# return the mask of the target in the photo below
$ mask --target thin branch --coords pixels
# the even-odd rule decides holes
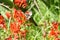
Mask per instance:
[[[4,3],[0,3],[0,5],[10,10],[11,10],[8,6],[3,4]]]
[[[42,14],[38,5],[36,1],[37,0],[34,0],[34,4],[35,4],[39,12],[41,17],[42,17]]]

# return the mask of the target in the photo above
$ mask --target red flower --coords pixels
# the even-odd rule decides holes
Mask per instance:
[[[19,20],[18,22],[20,25],[24,23],[22,20]]]
[[[3,16],[0,15],[0,27],[5,28],[6,30],[6,26],[5,21],[3,17]]]
[[[11,16],[12,15],[8,12],[6,12],[6,15],[9,19]]]
[[[4,40],[12,40],[12,37],[10,35],[9,37]]]
[[[10,29],[12,33],[18,33],[20,30],[20,25],[19,25],[15,22],[14,22],[10,24]]]
[[[13,18],[16,19],[14,20],[21,24],[25,22],[26,21],[26,17],[22,11],[21,10],[17,10],[15,9],[13,14]]]
[[[19,15],[20,19],[24,22],[26,21],[26,17],[22,11],[18,11],[20,12]]]
[[[52,24],[54,28],[54,29],[58,29],[58,23],[57,22],[53,22]]]
[[[26,8],[27,4],[28,3],[26,3],[21,6],[24,8]]]
[[[14,8],[13,18],[17,21],[20,19],[19,14],[19,12],[15,9]]]
[[[27,1],[25,0],[14,0],[14,2],[17,6],[25,8],[27,5]]]
[[[51,29],[50,34],[50,36],[54,36],[57,37],[58,35],[58,33],[53,30],[55,29]]]

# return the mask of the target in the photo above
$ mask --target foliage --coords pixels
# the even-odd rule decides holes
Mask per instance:
[[[60,40],[60,1],[58,0],[0,0],[0,40]]]

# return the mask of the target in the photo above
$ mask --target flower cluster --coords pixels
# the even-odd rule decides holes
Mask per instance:
[[[10,25],[9,30],[10,28],[10,32],[14,35],[14,38],[15,40],[19,38],[18,35],[19,33],[21,36],[22,37],[26,37],[26,32],[28,31],[24,30],[19,30],[21,29],[21,25],[24,24],[24,23],[27,19],[27,17],[31,18],[29,17],[31,16],[29,11],[28,14],[26,11],[25,13],[20,10],[13,9],[14,11],[12,13],[8,12],[6,12],[6,15],[9,20],[11,17]],[[0,20],[1,18],[0,22],[4,22],[3,16],[0,16]],[[11,38],[12,34],[9,38],[6,38],[6,40],[12,40],[12,36]],[[26,16],[29,15],[30,15],[30,16]],[[12,20],[13,20],[13,21],[12,22]]]
[[[10,29],[12,33],[18,33],[20,30],[20,26],[15,22],[14,22],[10,24]]]
[[[55,40],[59,40],[58,36],[60,33],[58,30],[58,27],[59,23],[57,22],[52,22],[52,27],[50,31],[50,36],[54,36],[55,38]]]
[[[6,25],[5,22],[4,17],[0,15],[0,27],[6,29]]]
[[[27,0],[14,0],[14,3],[19,7],[21,7],[26,8],[27,4]]]
[[[56,22],[52,22],[52,24],[55,30],[56,29],[57,31],[58,27],[58,23]]]
[[[20,10],[18,10],[14,9],[13,17],[15,21],[16,21],[20,24],[21,24],[26,21],[26,17],[22,11]]]

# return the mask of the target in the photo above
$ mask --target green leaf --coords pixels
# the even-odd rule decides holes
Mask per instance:
[[[10,6],[8,7],[13,7],[13,2],[12,1],[14,0],[0,0],[0,3],[5,3],[3,4]]]
[[[37,0],[37,2],[39,6],[40,10],[42,14],[45,14],[48,9],[48,8],[41,0]]]
[[[38,26],[39,24],[39,22],[41,18],[39,12],[38,13],[37,9],[34,8],[35,13],[33,17],[33,19]]]
[[[7,9],[1,6],[0,7],[0,14],[7,20],[8,20],[7,16],[5,14],[7,11]]]

